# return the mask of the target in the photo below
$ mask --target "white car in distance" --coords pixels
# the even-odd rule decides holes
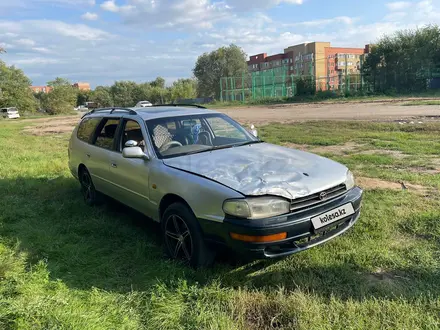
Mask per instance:
[[[141,101],[137,103],[135,107],[139,108],[140,107],[149,107],[153,106],[151,102],[147,101]]]

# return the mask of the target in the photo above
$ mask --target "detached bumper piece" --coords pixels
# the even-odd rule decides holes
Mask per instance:
[[[258,259],[284,257],[313,247],[326,242],[342,234],[355,224],[359,217],[363,192],[358,186],[343,194],[325,202],[302,210],[285,215],[265,219],[251,220],[226,217],[222,223],[199,219],[207,241],[212,242],[226,246],[236,252],[249,258]],[[348,202],[353,206],[354,213],[319,229],[315,229],[310,219],[347,204]]]

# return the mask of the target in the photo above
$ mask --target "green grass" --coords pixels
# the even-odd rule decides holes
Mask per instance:
[[[366,190],[362,215],[358,223],[345,235],[317,248],[280,260],[236,264],[225,256],[211,269],[196,271],[163,258],[158,227],[137,213],[112,202],[96,208],[85,207],[81,199],[78,185],[67,170],[67,135],[35,137],[21,132],[28,123],[1,121],[0,129],[0,329],[288,329],[438,329],[440,325],[440,204],[438,193],[426,198],[408,191]],[[345,163],[357,173],[379,177],[400,173],[413,181],[439,188],[435,174],[411,179],[413,167],[429,163],[439,152],[439,124],[409,127],[390,124],[368,123],[314,122],[292,125],[272,125],[260,128],[263,139],[277,143],[299,143],[314,146],[338,145],[351,141],[362,145],[362,150],[373,150],[378,153],[363,154],[354,150],[331,157]],[[388,146],[404,154],[403,158],[385,154]]]
[[[432,100],[423,100],[419,101],[415,101],[407,102],[401,105],[406,106],[411,106],[428,105],[440,105],[440,101]]]

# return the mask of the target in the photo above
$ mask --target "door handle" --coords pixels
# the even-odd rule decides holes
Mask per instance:
[[[117,168],[117,164],[115,163],[111,163],[111,167],[116,168]]]
[[[89,159],[90,158],[90,154],[87,153],[86,155]]]

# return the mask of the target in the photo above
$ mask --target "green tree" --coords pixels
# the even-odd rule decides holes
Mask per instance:
[[[65,86],[71,86],[71,82],[67,79],[59,77],[58,77],[54,80],[47,82],[47,85],[52,87]]]
[[[29,78],[24,74],[22,70],[18,69],[13,66],[7,66],[4,62],[0,61],[0,107],[16,107],[22,113],[26,111],[32,112],[37,110],[37,102],[33,95],[32,91],[30,88],[31,82]]]
[[[193,71],[198,83],[198,95],[204,97],[212,97],[219,98],[220,94],[220,78],[227,76],[240,76],[247,72],[247,56],[241,48],[233,44],[228,47],[222,47],[210,53],[205,53],[198,58]]]
[[[170,89],[171,99],[174,101],[180,99],[187,99],[196,98],[197,94],[197,81],[194,79],[180,79],[176,81],[175,81],[171,87]]]
[[[91,92],[90,99],[90,101],[97,103],[99,107],[109,107],[113,105],[113,102],[111,93],[111,89],[110,87],[102,86],[97,86],[93,92]]]
[[[137,86],[136,82],[130,81],[116,81],[111,87],[111,93],[113,101],[115,106],[127,107],[131,107],[135,105],[137,101],[136,102],[135,95],[135,90]]]
[[[76,104],[77,100],[77,90],[70,85],[63,84],[65,85],[55,85],[52,91],[47,94],[43,94],[41,101],[42,108],[46,110],[50,114],[56,114],[67,113],[73,110],[73,108]]]
[[[155,80],[150,83],[152,87],[156,87],[164,89],[165,87],[165,79],[161,77],[157,77]]]
[[[92,92],[91,91],[83,90],[77,90],[77,99],[76,106],[83,105],[90,100]]]
[[[387,92],[392,91],[402,92],[421,91],[427,89],[426,80],[431,78],[434,71],[439,71],[440,67],[440,28],[436,25],[429,25],[420,29],[399,31],[394,34],[382,37],[373,47],[371,53],[367,55],[363,65],[363,73],[367,82],[372,86],[375,91]]]

